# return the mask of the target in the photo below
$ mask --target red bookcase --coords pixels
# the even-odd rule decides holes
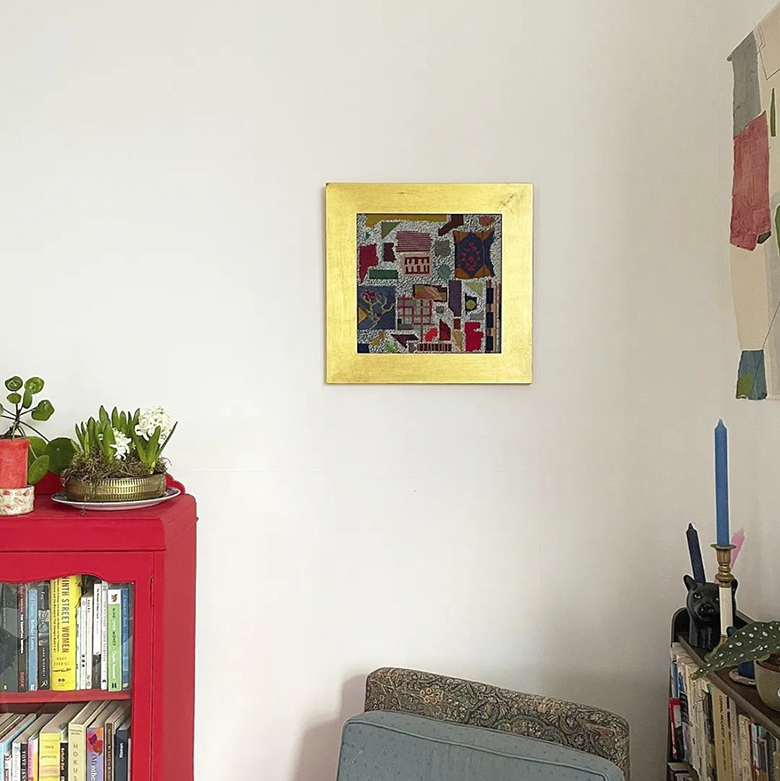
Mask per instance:
[[[14,518],[0,517],[0,581],[4,584],[43,584],[72,575],[87,576],[85,583],[129,584],[133,594],[130,662],[132,673],[127,690],[107,691],[96,688],[67,691],[0,691],[0,713],[54,711],[62,705],[99,700],[126,701],[131,715],[130,781],[193,781],[196,508],[194,498],[185,494],[158,506],[144,510],[113,512],[82,512],[55,504],[49,496],[38,496],[34,513]]]

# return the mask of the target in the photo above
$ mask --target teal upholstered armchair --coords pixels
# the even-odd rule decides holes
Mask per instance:
[[[343,736],[338,781],[551,781],[629,781],[629,731],[625,719],[599,709],[545,697],[519,693],[484,684],[410,670],[385,668],[373,672],[366,681],[366,713],[347,722]]]

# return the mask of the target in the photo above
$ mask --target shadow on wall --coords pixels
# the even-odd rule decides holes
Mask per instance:
[[[305,732],[301,743],[297,767],[292,781],[335,781],[342,728],[347,719],[363,711],[365,696],[365,676],[350,678],[343,686],[338,717],[334,720],[311,725]]]

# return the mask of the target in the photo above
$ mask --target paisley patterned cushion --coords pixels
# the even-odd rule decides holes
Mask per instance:
[[[629,748],[629,730],[627,722],[621,717],[597,708],[536,695],[530,695],[479,683],[418,671],[394,668],[382,668],[369,675],[366,686],[366,711],[383,710],[398,711],[461,724],[490,728],[548,741],[590,753],[608,759],[620,768],[626,780],[630,781]]]

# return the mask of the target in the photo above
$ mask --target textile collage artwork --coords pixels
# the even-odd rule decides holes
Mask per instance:
[[[499,353],[501,349],[501,296],[502,216],[498,214],[357,214],[357,353]]]
[[[742,42],[730,57],[734,74],[733,101],[733,157],[732,206],[730,226],[730,252],[732,283],[738,334],[741,352],[736,385],[736,397],[757,400],[780,397],[780,138],[778,134],[778,98],[780,94],[780,6],[777,6]]]

